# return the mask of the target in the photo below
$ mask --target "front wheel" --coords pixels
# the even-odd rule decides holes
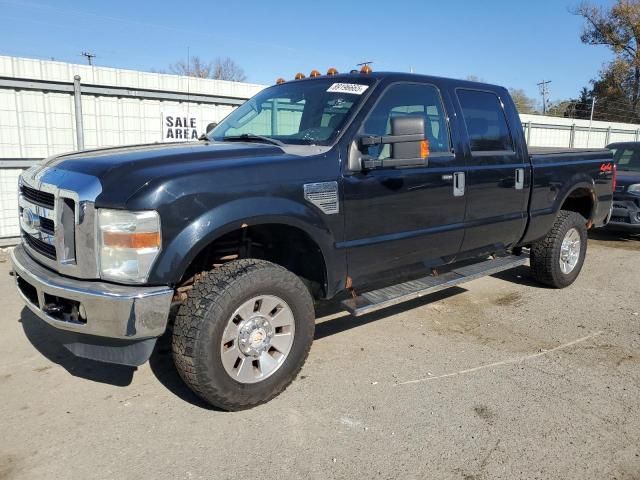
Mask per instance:
[[[304,363],[313,340],[315,321],[313,302],[309,291],[298,277],[282,267],[262,260],[246,259],[231,262],[202,276],[196,283],[187,300],[180,308],[175,322],[172,344],[174,362],[182,378],[193,391],[212,405],[227,410],[239,410],[252,407],[270,400],[284,390],[295,377]]]
[[[532,244],[530,261],[532,275],[537,281],[555,288],[563,288],[572,284],[580,273],[584,262],[587,246],[586,219],[576,212],[562,210],[559,214],[550,230],[544,238]]]

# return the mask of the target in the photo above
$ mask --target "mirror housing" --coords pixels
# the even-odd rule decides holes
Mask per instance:
[[[210,133],[216,126],[217,128],[218,123],[216,122],[211,122],[213,123],[209,123],[206,128],[206,134]]]
[[[393,143],[391,150],[391,157],[394,159],[412,159],[421,158],[421,143],[425,138],[425,128],[424,117],[420,116],[404,116],[391,119],[391,127],[392,135],[396,137],[401,137],[418,136],[417,141],[412,141],[408,137],[405,141]]]
[[[391,119],[391,135],[381,136],[365,136],[360,139],[361,146],[385,144],[391,144],[391,158],[379,160],[377,159],[363,158],[363,168],[390,167],[427,166],[428,146],[425,137],[425,121],[423,116],[412,115],[408,115]]]

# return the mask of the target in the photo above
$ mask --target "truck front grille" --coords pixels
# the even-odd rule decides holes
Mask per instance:
[[[19,220],[23,245],[31,257],[43,265],[59,273],[73,278],[94,279],[100,278],[95,251],[95,200],[101,189],[101,184],[96,177],[77,172],[65,171],[39,165],[25,171],[20,175],[18,200]]]
[[[22,182],[20,186],[19,205],[19,212],[21,232],[26,247],[34,253],[51,260],[57,261],[59,257],[66,259],[63,250],[56,244],[57,240],[56,232],[60,226],[56,225],[59,217],[57,213],[60,206],[55,194],[50,191],[37,189]],[[73,229],[70,234],[73,236]]]
[[[23,231],[23,237],[28,246],[37,252],[53,260],[57,260],[56,250],[55,246],[38,239],[28,233]]]
[[[22,184],[21,189],[21,193],[24,198],[29,201],[37,205],[42,206],[49,209],[54,209],[55,201],[55,197],[52,193],[48,192],[40,191]]]

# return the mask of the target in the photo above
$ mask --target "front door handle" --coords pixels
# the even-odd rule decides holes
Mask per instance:
[[[465,172],[454,172],[453,177],[453,195],[457,197],[464,196],[465,192]]]
[[[518,190],[522,190],[524,187],[524,168],[518,168],[516,169],[515,170],[515,189]]]

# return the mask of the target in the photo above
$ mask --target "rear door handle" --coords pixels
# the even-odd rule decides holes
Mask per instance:
[[[524,187],[524,168],[518,168],[516,169],[515,170],[515,189],[518,190],[522,190]]]
[[[464,196],[465,192],[465,172],[454,172],[453,177],[453,195],[457,197]]]

